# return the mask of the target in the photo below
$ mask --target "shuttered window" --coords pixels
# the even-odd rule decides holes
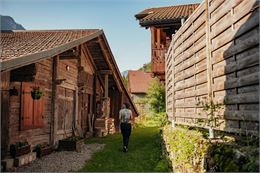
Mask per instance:
[[[33,83],[25,82],[22,83],[21,94],[21,119],[20,124],[21,130],[25,130],[35,128],[39,128],[43,127],[44,109],[44,97],[42,97],[38,100],[36,100],[32,99],[31,92],[33,88],[33,87],[37,86]]]

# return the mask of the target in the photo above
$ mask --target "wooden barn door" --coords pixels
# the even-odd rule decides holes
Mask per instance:
[[[65,134],[73,132],[72,131],[73,124],[74,122],[74,118],[73,118],[75,106],[74,105],[75,95],[75,91],[73,90],[62,87],[58,87],[58,129],[59,133]]]
[[[88,132],[90,131],[91,124],[90,124],[92,120],[93,106],[93,86],[94,76],[84,71],[81,71],[79,75],[79,87],[82,88],[79,94],[79,104],[78,108],[79,110],[79,114],[78,125],[80,125],[80,127],[84,135]]]
[[[91,119],[93,111],[92,110],[92,95],[87,93],[81,93],[80,96],[80,109],[79,107],[80,113],[80,123],[82,130],[84,134],[87,132],[89,132],[90,124],[88,123],[91,123]]]
[[[88,118],[89,108],[90,110],[89,105],[88,94],[84,93],[80,93],[80,100],[79,104],[80,108],[79,107],[80,113],[80,121],[79,123],[82,129],[83,133],[87,132],[89,127],[88,126]]]

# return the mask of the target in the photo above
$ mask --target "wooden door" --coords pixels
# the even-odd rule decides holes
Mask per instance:
[[[89,95],[85,93],[81,93],[80,96],[81,103],[80,104],[80,116],[81,118],[80,123],[83,133],[87,132],[88,130],[88,119],[89,103],[87,95]]]
[[[73,90],[62,87],[58,87],[58,109],[58,130],[61,131],[65,132],[65,133],[72,130],[74,119],[74,102],[75,100],[74,95],[75,91]]]

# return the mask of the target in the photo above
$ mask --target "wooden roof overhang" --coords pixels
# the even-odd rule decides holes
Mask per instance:
[[[195,4],[187,4],[171,6],[159,7],[153,8],[149,8],[142,11],[135,15],[135,18],[140,21],[139,22],[140,26],[147,28],[154,26],[158,27],[163,26],[171,26],[177,29],[180,27],[182,19],[186,20],[193,12],[199,5],[198,3]]]
[[[181,24],[181,19],[183,18],[176,18],[172,19],[168,19],[152,20],[154,21],[148,20],[141,22],[140,23],[141,26],[146,28],[146,29],[152,26],[157,27],[161,27],[170,26],[174,28],[175,29],[176,29],[180,28]],[[184,19],[186,20],[185,16]]]
[[[38,61],[44,59],[51,57],[57,56],[57,55],[75,47],[79,45],[89,41],[97,37],[103,33],[103,31],[102,30],[98,30],[98,31],[92,34],[78,39],[62,45],[54,48],[52,49],[42,51],[31,54],[20,56],[17,58],[13,58],[6,60],[4,60],[0,59],[1,63],[0,68],[1,68],[1,72],[5,71],[9,71],[13,69],[14,69],[30,64]]]
[[[101,34],[101,35],[94,39],[88,42],[84,45],[86,47],[90,54],[96,67],[98,72],[111,71],[112,71],[112,75],[109,75],[109,88],[116,88],[126,96],[129,100],[132,100],[131,99],[130,95],[125,86],[120,72],[108,43],[106,38],[104,34]],[[138,116],[138,112],[136,108],[134,102],[130,101],[132,107],[133,107],[134,110],[136,115]]]
[[[138,112],[123,82],[121,75],[106,38],[104,34],[103,30],[98,30],[91,34],[58,46],[51,49],[45,50],[38,52],[32,53],[27,55],[23,55],[18,57],[12,58],[6,60],[2,59],[2,55],[1,53],[0,66],[1,72],[9,71],[23,66],[37,62],[44,59],[56,56],[80,45],[82,45],[86,48],[87,52],[91,57],[94,66],[98,73],[104,71],[110,71],[113,73],[109,77],[109,87],[113,89],[113,87],[116,88],[126,96],[129,100],[133,109],[135,114],[138,116]],[[98,75],[101,76],[103,75]]]

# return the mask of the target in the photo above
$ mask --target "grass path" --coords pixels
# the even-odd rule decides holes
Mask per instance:
[[[130,138],[129,147],[128,153],[122,153],[122,139],[121,134],[110,135],[102,138],[96,138],[88,139],[85,143],[101,143],[106,144],[104,149],[95,153],[92,157],[83,167],[80,171],[87,172],[168,172],[167,164],[161,155],[160,145],[159,128],[155,127],[148,127],[140,128],[141,127],[134,129]]]

